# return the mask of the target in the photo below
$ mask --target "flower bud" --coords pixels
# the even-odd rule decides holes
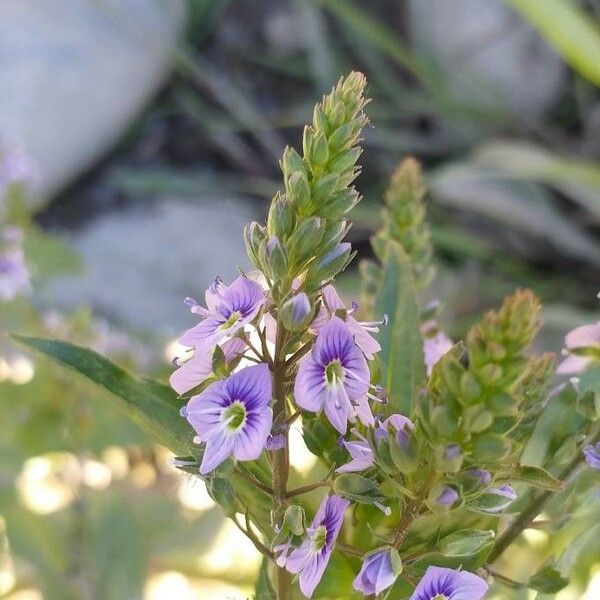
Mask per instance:
[[[290,262],[296,267],[309,257],[313,255],[317,246],[321,242],[324,230],[322,220],[317,217],[310,217],[299,222],[296,228],[289,238],[287,244],[290,256]]]
[[[390,587],[396,580],[398,576],[402,571],[402,562],[397,550],[392,547],[385,547],[377,550],[365,556],[360,572],[353,582],[354,589],[361,592],[365,595],[378,595],[384,590]]]
[[[293,227],[294,221],[293,207],[285,196],[280,195],[272,201],[269,211],[267,228],[270,234],[278,237],[283,240],[289,235]]]
[[[305,330],[313,319],[313,311],[308,296],[303,292],[287,300],[280,309],[280,318],[283,325],[287,330],[294,332],[301,332]]]
[[[260,253],[260,258],[264,269],[266,273],[275,279],[279,279],[283,277],[287,274],[288,264],[286,253],[277,236],[272,236],[268,241],[261,246]]]
[[[264,227],[255,222],[251,222],[246,225],[244,231],[244,237],[246,249],[249,258],[255,267],[261,269],[261,263],[259,257],[259,251],[262,243],[266,236],[266,231]]]
[[[457,444],[450,444],[444,447],[437,447],[435,452],[436,456],[436,466],[439,471],[447,473],[455,473],[459,471],[463,461],[463,457],[460,448]]]
[[[302,171],[296,171],[289,177],[288,184],[288,189],[291,201],[301,215],[306,216],[310,214],[312,205],[311,198],[311,189],[306,174]]]
[[[318,179],[317,179],[313,185],[313,194],[314,202],[318,205],[328,200],[331,195],[335,192],[338,187],[339,177],[338,173],[330,173]]]
[[[291,176],[291,174],[297,171],[306,171],[306,165],[301,157],[296,150],[291,147],[287,146],[283,153],[283,157],[280,164],[283,174],[287,177]]]
[[[454,488],[447,485],[434,487],[429,496],[429,503],[434,507],[448,509],[452,508],[456,504],[459,499],[459,494]]]
[[[342,243],[332,250],[320,260],[315,271],[311,276],[311,282],[318,285],[324,281],[329,280],[343,270],[351,260],[352,250],[350,243]]]
[[[515,490],[509,485],[504,485],[499,487],[489,487],[472,501],[468,503],[467,508],[472,511],[487,514],[496,514],[502,511],[510,505],[517,497]]]
[[[323,132],[319,132],[314,137],[306,155],[311,166],[322,167],[327,164],[329,157],[329,147],[327,139]]]

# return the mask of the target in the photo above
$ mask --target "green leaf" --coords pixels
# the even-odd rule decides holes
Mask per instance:
[[[265,557],[262,562],[255,587],[255,600],[276,600],[277,596],[268,575],[269,560]]]
[[[527,584],[528,587],[544,594],[554,594],[558,592],[568,585],[569,580],[561,576],[557,570],[549,566],[545,566],[533,575]]]
[[[454,532],[442,539],[439,545],[440,554],[451,557],[466,557],[475,555],[487,546],[491,546],[495,535],[494,531],[490,530],[465,529]]]
[[[420,329],[419,311],[415,295],[411,265],[400,245],[396,242],[388,242],[383,267],[382,282],[376,298],[375,312],[380,315],[387,314],[390,320],[389,324],[382,328],[379,338],[381,346],[380,359],[382,367],[382,383],[390,399],[390,411],[410,415],[416,403],[419,388],[424,381],[425,371],[422,340]]]
[[[333,483],[333,488],[336,493],[355,502],[370,504],[380,501],[382,498],[377,482],[371,480],[354,473],[344,473],[336,478]]]
[[[542,468],[534,466],[519,465],[514,469],[510,471],[507,475],[512,481],[520,481],[528,484],[540,489],[556,492],[561,492],[564,488],[563,482],[551,475],[549,472]]]
[[[139,380],[132,375],[95,352],[66,342],[18,335],[12,335],[13,339],[25,346],[38,352],[59,364],[72,370],[109,393],[111,397],[122,410],[157,442],[167,447],[180,456],[188,453],[191,445],[192,430],[179,413],[177,400],[175,392],[169,392],[167,387],[159,383]]]
[[[573,68],[590,81],[600,86],[600,33],[592,17],[588,15],[570,0],[505,0],[507,4],[520,12],[522,16],[538,29],[545,38],[554,46],[557,51],[568,63]]]

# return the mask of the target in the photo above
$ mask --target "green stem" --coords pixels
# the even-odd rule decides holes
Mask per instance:
[[[402,516],[396,527],[393,540],[393,544],[396,548],[400,548],[406,537],[410,527],[414,521],[419,515],[424,502],[435,480],[435,474],[432,470],[424,482],[418,495],[414,500],[409,500],[406,505],[403,511]]]
[[[556,492],[546,491],[534,497],[530,503],[519,515],[511,525],[497,540],[488,558],[488,564],[493,564],[525,529],[529,528],[532,522],[542,510],[547,502]],[[581,452],[578,453],[559,475],[559,479],[563,481],[567,481],[584,460]],[[585,443],[594,444],[600,441],[600,429]]]
[[[289,472],[288,428],[282,428],[281,434],[285,436],[285,443],[282,449],[272,451],[273,485],[272,509],[275,522],[280,528],[283,522],[287,493],[287,483]],[[277,326],[277,334],[273,372],[274,418],[274,423],[282,424],[286,421],[287,409],[285,394],[285,385],[286,369],[281,357],[285,339],[285,331],[278,321]],[[290,573],[283,567],[277,567],[277,600],[291,600],[292,579]]]
[[[326,487],[331,487],[331,483],[326,481],[321,481],[323,482],[318,482],[297,487],[297,488],[288,491],[285,498],[289,498],[309,492],[319,488]]]

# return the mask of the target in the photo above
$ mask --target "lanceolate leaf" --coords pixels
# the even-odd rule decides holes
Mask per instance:
[[[175,392],[170,392],[167,387],[155,382],[141,381],[95,352],[62,341],[15,335],[15,340],[51,359],[61,365],[69,368],[108,392],[117,405],[135,422],[141,427],[157,442],[167,447],[177,454],[188,454],[191,443],[192,430],[179,414],[178,405]]]
[[[410,262],[397,242],[388,242],[383,267],[382,282],[376,298],[375,313],[379,315],[387,314],[389,318],[388,326],[382,328],[379,338],[382,349],[380,355],[382,370],[382,383],[390,399],[390,411],[409,415],[415,403],[418,390],[424,379],[425,371],[418,305],[416,300]]]
[[[527,483],[537,488],[557,492],[563,491],[564,487],[563,482],[557,479],[544,469],[539,467],[534,466],[520,465],[508,473],[508,477],[513,481],[519,481]]]

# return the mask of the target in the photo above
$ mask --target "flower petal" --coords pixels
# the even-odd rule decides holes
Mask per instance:
[[[233,441],[232,437],[225,434],[218,434],[207,441],[204,451],[203,459],[200,468],[200,474],[204,475],[213,470],[231,455],[233,447]]]
[[[296,403],[301,407],[312,412],[318,412],[322,410],[325,399],[325,379],[324,368],[315,362],[311,355],[307,355],[300,360],[294,387],[294,395]]]

